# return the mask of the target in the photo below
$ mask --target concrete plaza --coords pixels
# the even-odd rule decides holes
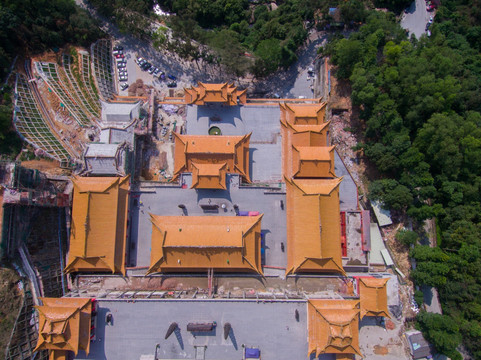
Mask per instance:
[[[122,301],[108,301],[100,300],[97,315],[96,339],[91,345],[89,357],[79,353],[76,359],[115,359],[119,360],[154,359],[156,345],[159,344],[157,354],[159,359],[194,359],[199,351],[205,351],[203,359],[243,359],[243,346],[260,348],[263,359],[296,359],[307,356],[307,306],[305,301],[289,301],[263,302],[249,301],[149,300],[132,302]],[[186,329],[188,323],[204,323],[216,321],[217,326],[211,332],[190,332]],[[173,321],[178,324],[178,330],[165,339],[167,330]],[[231,330],[226,340],[224,337],[224,326],[227,322],[231,324]],[[113,314],[113,325],[105,325],[105,319],[107,313]],[[296,309],[299,315],[296,321]]]

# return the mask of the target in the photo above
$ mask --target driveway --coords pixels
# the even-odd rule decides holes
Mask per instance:
[[[265,92],[273,94],[275,93],[279,94],[281,98],[296,98],[301,97],[310,98],[314,97],[312,87],[314,85],[315,79],[308,74],[308,68],[313,67],[317,54],[317,48],[327,40],[327,34],[324,32],[319,32],[312,30],[309,35],[309,38],[305,46],[300,49],[298,53],[298,60],[285,71],[279,71],[258,82],[255,87],[255,92]]]
[[[415,0],[404,12],[403,16],[401,20],[401,25],[403,28],[408,30],[410,35],[413,34],[419,39],[422,35],[426,33],[426,25],[428,21],[430,16],[434,15],[426,10],[426,4],[424,0]]]

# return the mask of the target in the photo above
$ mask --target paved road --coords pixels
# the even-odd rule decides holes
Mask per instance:
[[[256,84],[256,91],[265,91],[272,94],[277,93],[282,97],[291,98],[298,98],[299,96],[309,98],[313,98],[313,92],[310,87],[314,83],[314,79],[309,78],[307,71],[309,67],[313,67],[313,64],[317,55],[316,48],[326,41],[327,35],[323,32],[311,31],[308,42],[299,52],[298,57],[298,61],[292,65],[285,71],[279,71]]]
[[[442,314],[442,310],[441,305],[439,301],[439,298],[438,293],[436,288],[428,286],[422,286],[421,290],[423,291],[425,308],[426,308],[426,311],[433,313]]]
[[[419,39],[422,35],[426,33],[425,28],[431,14],[426,10],[426,5],[425,0],[415,0],[405,12],[401,20],[401,26],[405,29],[409,30],[410,35],[413,34]]]

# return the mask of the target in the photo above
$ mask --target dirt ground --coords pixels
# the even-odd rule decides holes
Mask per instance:
[[[173,172],[173,144],[171,141],[166,143],[152,138],[151,141],[145,148],[143,161],[142,176],[145,180],[156,181],[160,181],[162,182],[167,181],[172,178]]]
[[[70,172],[59,167],[59,162],[57,161],[46,159],[40,159],[36,160],[24,161],[20,163],[24,167],[30,169],[36,169],[44,173],[52,175],[68,175]]]
[[[5,354],[6,347],[8,344],[13,327],[17,316],[22,304],[23,292],[23,288],[20,284],[20,278],[15,271],[7,268],[0,268],[0,304],[3,304],[0,308],[0,354]]]
[[[186,117],[186,110],[185,105],[179,106],[170,106],[163,105],[163,107],[158,107],[154,116],[153,133],[149,140],[144,152],[142,175],[144,179],[153,181],[168,182],[173,177],[174,167],[174,157],[173,155],[175,139],[173,133],[180,133],[180,129],[184,126]]]
[[[330,128],[332,136],[331,143],[336,146],[336,149],[343,160],[360,189],[360,195],[367,193],[368,180],[367,171],[367,165],[363,156],[362,150],[354,150],[355,146],[364,140],[362,136],[362,126],[356,110],[352,108],[350,97],[350,86],[344,82],[339,82],[331,75],[332,87],[331,96],[329,100],[329,104],[332,114],[329,119],[331,121]]]
[[[214,284],[218,295],[222,296],[229,292],[232,297],[242,297],[244,292],[248,294],[276,293],[283,297],[285,292],[292,294],[297,294],[302,297],[303,293],[330,295],[339,294],[346,296],[353,296],[352,289],[343,278],[289,278],[285,279],[275,278],[240,277],[214,276]],[[195,291],[207,293],[207,277],[183,277],[164,275],[151,277],[136,277],[86,276],[78,276],[75,282],[75,289],[90,291],[95,295],[103,291],[137,291],[141,290],[176,291],[183,291],[188,298]]]

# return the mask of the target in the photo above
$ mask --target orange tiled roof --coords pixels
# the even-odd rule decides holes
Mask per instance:
[[[365,316],[382,316],[390,318],[387,302],[387,283],[390,278],[359,277],[359,290],[361,306],[361,320]]]
[[[224,271],[252,271],[262,274],[260,254],[261,238],[261,221],[262,215],[249,217],[227,216],[165,216],[151,215],[152,229],[151,264],[148,273],[171,271],[201,271],[212,268]]]
[[[330,120],[320,125],[293,125],[287,124],[286,127],[291,128],[293,132],[291,138],[291,142],[293,146],[328,146],[327,139],[327,134],[330,124]]]
[[[50,350],[50,358],[55,359],[66,358],[67,351],[72,351],[76,356],[79,350],[84,350],[88,356],[90,344],[90,334],[92,303],[91,299],[81,298],[39,298],[43,302],[43,306],[35,306],[38,312],[39,317],[38,330],[38,339],[35,351],[40,350]]]
[[[292,165],[290,177],[299,178],[328,178],[335,177],[334,166],[334,146],[328,147],[322,146],[292,146]]]
[[[240,91],[232,84],[225,83],[217,84],[210,84],[198,82],[198,86],[184,89],[185,93],[184,98],[186,104],[204,105],[207,103],[222,103],[226,105],[238,105],[238,101],[243,105],[246,101],[246,90]]]
[[[226,190],[226,171],[227,165],[225,162],[220,164],[197,164],[192,161],[192,188],[209,189],[221,189]]]
[[[251,134],[240,136],[222,136],[200,135],[180,135],[175,132],[174,167],[174,179],[184,172],[194,172],[193,167],[194,163],[198,172],[200,164],[215,165],[226,164],[225,173],[237,173],[241,175],[245,181],[250,182],[249,169],[249,143]],[[215,167],[209,167],[209,170],[206,168],[202,169],[210,172]],[[197,185],[196,188],[201,188]]]
[[[324,121],[325,115],[326,103],[310,104],[294,104],[280,103],[281,117],[281,122],[286,123],[293,125],[321,125]]]
[[[312,299],[308,301],[308,338],[309,346],[308,355],[314,354],[317,357],[322,354],[355,354],[361,356],[359,345],[359,301],[351,300]]]
[[[129,190],[129,176],[121,178],[117,177],[76,177],[72,179],[74,187],[70,244],[68,259],[65,270],[69,272],[74,271],[115,272],[125,273],[125,249],[127,226],[127,218]]]
[[[290,180],[286,178],[286,202],[287,232],[287,274],[303,271],[308,272],[334,272],[343,274],[341,242],[339,188],[342,178],[330,179],[298,179]]]
[[[282,155],[283,163],[283,172],[285,177],[290,178],[294,176],[293,167],[298,166],[299,165],[294,165],[298,158],[294,159],[294,152],[293,147],[310,147],[315,151],[314,149],[327,146],[327,137],[329,122],[324,123],[320,125],[292,125],[288,123],[281,123],[281,133],[283,141],[283,151]]]

